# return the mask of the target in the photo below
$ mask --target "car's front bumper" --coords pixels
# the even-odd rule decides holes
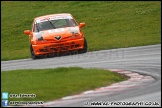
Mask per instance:
[[[76,50],[83,49],[84,47],[84,38],[80,38],[80,39],[71,40],[63,42],[55,43],[49,43],[34,45],[32,45],[35,55],[42,55],[52,53],[62,52]]]

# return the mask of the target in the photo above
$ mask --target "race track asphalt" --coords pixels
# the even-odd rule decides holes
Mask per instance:
[[[157,44],[159,45],[154,45],[135,47],[125,48],[106,50],[92,52],[88,52],[83,54],[70,55],[66,56],[56,57],[41,59],[34,60],[30,59],[15,60],[9,61],[1,61],[1,71],[11,70],[22,69],[38,69],[47,68],[68,67],[73,67],[75,66],[87,68],[94,68],[109,69],[107,70],[114,69],[138,73],[140,75],[149,76],[153,78],[154,79],[153,81],[149,81],[148,83],[138,87],[134,87],[133,89],[126,89],[112,92],[111,95],[107,92],[108,93],[100,93],[91,95],[87,95],[87,97],[86,98],[80,97],[76,99],[70,99],[65,101],[53,102],[54,103],[47,106],[55,106],[60,107],[58,106],[64,107],[62,106],[69,107],[73,106],[80,107],[88,107],[90,106],[97,107],[101,104],[95,105],[91,103],[97,102],[99,103],[118,102],[116,106],[124,105],[124,102],[137,102],[135,106],[140,106],[141,104],[147,106],[161,106],[161,44]],[[84,105],[87,101],[88,105]],[[135,83],[132,80],[132,84]],[[109,106],[107,105],[103,105],[107,107]]]

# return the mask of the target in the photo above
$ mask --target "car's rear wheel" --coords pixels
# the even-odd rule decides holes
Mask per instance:
[[[84,48],[79,51],[79,53],[86,53],[88,49],[88,47],[87,42],[85,37],[84,40]]]
[[[39,57],[40,56],[36,56],[32,47],[32,44],[30,48],[31,58],[34,59],[38,59]]]

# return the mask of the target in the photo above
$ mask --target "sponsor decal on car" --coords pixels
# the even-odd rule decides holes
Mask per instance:
[[[47,17],[39,19],[36,20],[37,23],[43,22],[51,20],[66,19],[74,19],[70,16],[54,16],[52,17]]]

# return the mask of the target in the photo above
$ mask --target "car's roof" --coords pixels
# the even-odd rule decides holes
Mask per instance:
[[[71,16],[71,14],[69,13],[59,13],[57,14],[52,14],[41,16],[40,16],[33,19],[36,20],[48,17],[61,16]]]

